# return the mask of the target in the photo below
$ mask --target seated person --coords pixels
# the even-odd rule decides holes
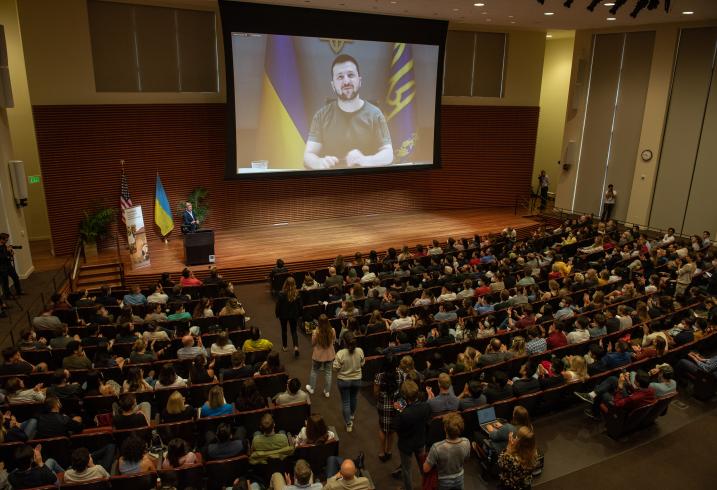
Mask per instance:
[[[455,337],[451,333],[451,329],[449,323],[441,323],[438,328],[433,328],[430,333],[428,339],[426,343],[426,347],[430,347],[451,344],[455,342]]]
[[[223,423],[217,427],[216,433],[208,431],[205,439],[208,443],[205,452],[209,460],[218,460],[230,458],[240,455],[245,449],[243,440],[246,438],[246,432],[243,427],[232,428],[231,424]]]
[[[67,348],[66,349],[69,354],[63,359],[62,367],[66,369],[88,369],[92,368],[92,363],[86,355],[80,342],[73,340],[67,344]]]
[[[241,349],[231,354],[231,359],[232,367],[229,369],[220,369],[220,380],[224,381],[228,380],[246,378],[253,376],[254,370],[252,366],[245,366],[245,353]]]
[[[178,391],[174,391],[169,397],[166,405],[161,414],[161,421],[164,423],[172,423],[193,420],[197,414],[196,408],[186,404],[184,396]]]
[[[123,303],[126,305],[143,305],[147,304],[147,297],[141,293],[141,288],[137,285],[133,285],[130,289],[130,293],[126,294],[123,298]]]
[[[654,389],[650,388],[650,377],[643,373],[639,373],[632,382],[628,372],[623,372],[618,377],[614,376],[608,377],[600,383],[590,393],[574,393],[581,399],[593,405],[585,410],[585,414],[594,419],[599,419],[601,412],[599,406],[603,403],[629,411],[646,405],[656,400]]]
[[[340,457],[331,457],[332,465],[327,464],[327,476],[330,472],[333,476],[328,477],[326,483],[322,490],[341,490],[345,489],[358,490],[369,490],[371,487],[368,478],[364,477],[356,477],[356,464],[350,459],[344,459],[342,462]],[[338,462],[340,462],[340,470],[334,473]]]
[[[134,393],[125,393],[120,396],[118,403],[118,409],[113,418],[113,427],[117,429],[132,429],[145,427],[149,425],[151,413],[151,408],[149,402],[143,402],[138,406]]]
[[[156,361],[158,357],[158,353],[154,352],[154,340],[149,346],[146,340],[142,338],[137,338],[134,342],[129,359],[130,363],[138,364]],[[165,349],[161,349],[159,353],[163,353]]]
[[[260,432],[255,433],[252,441],[250,458],[249,459],[250,464],[265,464],[270,459],[278,459],[282,460],[294,452],[294,447],[290,445],[286,434],[282,433],[276,433],[274,420],[271,414],[265,414],[262,418],[259,425]]]
[[[191,313],[187,312],[185,308],[185,304],[182,302],[178,302],[173,304],[174,313],[167,315],[167,321],[180,321],[191,320],[192,316]],[[175,290],[176,289],[181,292],[180,286],[175,286]]]
[[[240,393],[235,402],[235,407],[237,411],[249,411],[264,408],[267,406],[267,400],[258,390],[257,386],[252,378],[248,378],[241,384]]]
[[[37,384],[34,388],[26,389],[24,381],[20,378],[16,377],[11,377],[6,381],[5,386],[6,401],[11,404],[18,403],[39,403],[45,401],[46,391],[42,384]]]
[[[13,346],[4,349],[2,352],[4,363],[0,367],[0,375],[13,375],[28,374],[37,370],[34,366],[22,358],[20,350]],[[48,367],[42,362],[44,369],[40,369],[46,371]]]
[[[290,378],[287,383],[287,387],[285,392],[279,394],[274,397],[274,403],[278,406],[299,403],[306,403],[310,404],[311,402],[309,395],[301,389],[301,382],[296,378]]]
[[[142,369],[137,367],[130,367],[126,372],[122,387],[122,392],[139,392],[152,391],[153,387],[144,379],[144,374]]]
[[[543,361],[538,365],[537,371],[538,379],[541,389],[545,390],[546,389],[561,385],[566,381],[562,374],[564,366],[562,360],[558,359],[557,362]]]
[[[170,297],[165,293],[163,289],[163,285],[159,282],[154,286],[153,291],[146,299],[148,304],[154,304],[165,305]]]
[[[147,305],[147,313],[145,317],[145,322],[167,322],[167,314],[163,311],[164,303],[152,302]]]
[[[510,434],[516,434],[521,427],[528,427],[532,432],[533,428],[529,414],[527,410],[522,406],[518,405],[514,407],[512,419],[509,423],[502,424],[496,421],[493,425],[487,427],[488,435],[488,440],[484,440],[484,444],[492,449],[498,454],[502,453],[506,448],[508,444]]]
[[[176,374],[176,372],[173,365],[168,363],[163,365],[160,370],[155,384],[154,385],[155,390],[159,389],[174,388],[182,388],[187,386],[187,381]]]
[[[55,484],[57,480],[56,474],[64,471],[54,459],[50,458],[43,462],[41,451],[42,447],[39,443],[34,449],[29,445],[23,445],[17,448],[14,452],[14,459],[16,468],[8,474],[8,483],[15,489],[26,489]]]
[[[485,395],[483,393],[483,385],[478,379],[474,379],[465,384],[463,392],[458,396],[459,400],[459,410],[462,410],[487,404]]]
[[[113,444],[109,444],[90,454],[88,449],[83,447],[75,449],[72,453],[71,460],[71,467],[63,474],[63,483],[66,484],[87,482],[92,480],[105,479],[109,478],[112,465],[114,461],[116,446]],[[95,465],[95,460],[99,463]]]
[[[454,306],[451,301],[447,301],[439,303],[439,311],[434,315],[434,319],[439,322],[452,322],[456,321],[458,317]]]
[[[69,398],[77,398],[82,396],[83,391],[82,386],[78,383],[69,383],[70,373],[68,370],[60,368],[54,372],[51,386],[47,390],[47,396],[53,396],[60,399]]]
[[[319,481],[312,483],[312,472],[309,464],[306,460],[298,459],[294,466],[293,479],[287,474],[283,475],[277,472],[273,473],[271,479],[271,488],[274,490],[298,490],[302,489],[309,490],[322,490],[322,485]]]
[[[199,417],[209,417],[225,415],[229,415],[234,412],[234,408],[232,404],[226,402],[224,396],[223,387],[216,385],[209,390],[208,399],[199,410]]]
[[[265,361],[261,363],[255,375],[266,375],[277,374],[285,372],[285,367],[281,364],[279,352],[270,352]]]
[[[395,355],[410,351],[413,347],[406,332],[398,330],[391,334],[391,338],[389,341],[389,345],[384,349],[380,347],[376,347],[379,354],[390,355]]]
[[[189,379],[192,384],[202,384],[215,382],[216,378],[214,375],[214,360],[207,366],[207,358],[201,354],[195,357],[193,364],[189,368]]]
[[[336,435],[331,431],[328,428],[322,416],[317,413],[313,413],[307,420],[305,425],[300,431],[295,440],[295,446],[322,444],[336,439]]]
[[[157,467],[157,461],[149,455],[146,449],[146,444],[144,440],[133,434],[124,440],[120,448],[120,455],[118,463],[118,473],[122,475],[150,472],[156,471]]]
[[[717,376],[717,355],[707,359],[696,352],[690,352],[686,358],[680,360],[676,366],[679,373],[680,372],[697,373],[703,371],[712,374],[713,376]]]
[[[591,364],[588,368],[590,374],[606,371],[629,364],[631,362],[633,355],[629,346],[630,345],[623,341],[619,341],[615,343],[614,351],[608,352],[598,361]]]
[[[486,349],[485,354],[482,355],[478,361],[478,365],[482,367],[505,361],[512,358],[513,354],[507,350],[507,347],[497,338],[493,338]]]
[[[233,353],[237,351],[236,347],[234,346],[229,337],[228,332],[224,331],[220,332],[215,343],[211,345],[210,349],[210,353],[214,356],[221,355],[228,355]]]
[[[195,346],[195,338],[191,335],[186,335],[182,337],[182,345],[184,346],[177,350],[177,358],[181,360],[194,360],[198,356],[202,356],[207,357],[206,349],[203,346],[201,336],[197,337]]]
[[[519,371],[520,377],[513,379],[510,383],[512,386],[513,395],[517,397],[522,395],[539,391],[541,389],[539,380],[534,376],[535,370],[533,363],[530,360],[521,365],[521,367]]]
[[[196,464],[201,464],[202,460],[200,452],[191,451],[188,443],[180,438],[175,438],[168,442],[166,457],[163,461],[161,466],[163,470],[173,469],[177,469]]]
[[[37,416],[37,431],[35,437],[40,438],[60,437],[64,436],[68,437],[72,434],[76,434],[82,432],[82,418],[79,416],[70,417],[67,415],[60,413],[62,406],[60,400],[55,397],[49,397],[45,400],[46,410],[47,411]]]
[[[500,400],[511,398],[513,395],[512,387],[508,383],[508,375],[503,371],[498,370],[493,373],[493,382],[487,385],[484,389],[485,396],[488,403],[493,403]]]
[[[430,387],[426,387],[426,391],[428,395],[428,403],[431,409],[432,414],[435,415],[450,411],[458,410],[460,403],[459,399],[454,395],[450,375],[446,373],[441,373],[438,378],[439,391],[439,395],[434,395]]]
[[[392,331],[408,328],[415,326],[415,318],[408,315],[408,307],[405,305],[401,305],[396,309],[397,318],[389,325],[389,329]]]
[[[270,350],[273,348],[273,343],[267,339],[261,337],[261,332],[258,327],[251,327],[250,332],[250,338],[245,341],[241,349],[245,352],[252,352]]]

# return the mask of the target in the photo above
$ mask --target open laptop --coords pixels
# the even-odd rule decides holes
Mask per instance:
[[[488,407],[477,411],[478,422],[480,426],[484,431],[489,432],[487,427],[495,422],[499,422],[503,423],[503,421],[496,418],[495,409],[492,407]]]

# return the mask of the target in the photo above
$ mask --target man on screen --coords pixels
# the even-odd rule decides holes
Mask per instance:
[[[313,118],[304,155],[304,166],[309,169],[331,169],[337,167],[374,167],[390,165],[394,156],[389,130],[385,118],[380,109],[359,97],[361,79],[358,62],[349,55],[341,54],[333,61],[331,69],[332,76],[331,87],[337,98],[317,111]]]

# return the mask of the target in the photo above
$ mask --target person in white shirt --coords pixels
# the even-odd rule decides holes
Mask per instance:
[[[613,184],[609,184],[607,190],[604,195],[603,206],[601,217],[601,221],[606,221],[610,219],[616,200],[617,193],[614,189]]]
[[[405,305],[400,305],[396,310],[398,317],[391,323],[389,327],[391,331],[399,330],[412,327],[415,325],[415,318],[411,316],[408,316],[408,307]]]
[[[675,238],[674,234],[675,232],[674,228],[670,227],[671,228],[668,228],[667,232],[663,237],[662,241],[661,242],[662,245],[667,245],[674,242]]]
[[[579,317],[575,323],[575,330],[567,334],[567,338],[568,344],[575,344],[580,343],[586,341],[590,339],[590,335],[587,327],[589,323],[586,317]]]
[[[376,274],[372,272],[370,272],[370,268],[368,265],[364,265],[363,267],[362,265],[362,276],[360,280],[361,285],[362,284],[368,284],[373,283],[376,278]]]
[[[147,297],[147,303],[150,304],[152,303],[157,304],[161,304],[163,305],[167,303],[169,296],[165,293],[164,293],[162,285],[159,282],[155,287],[155,289],[153,293]]]
[[[210,350],[211,355],[228,355],[233,353],[237,350],[229,338],[228,332],[224,331],[219,334],[216,342],[211,345]]]

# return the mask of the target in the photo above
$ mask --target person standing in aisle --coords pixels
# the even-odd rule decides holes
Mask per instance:
[[[539,194],[541,201],[539,208],[540,211],[544,211],[547,207],[548,193],[550,182],[549,178],[544,170],[540,170],[542,171],[538,177],[539,185]]]
[[[330,390],[332,374],[332,364],[336,356],[334,345],[336,337],[336,333],[325,314],[321,314],[318,320],[318,326],[312,333],[312,368],[310,374],[309,383],[305,388],[310,394],[314,394],[314,389],[316,385],[316,379],[319,371],[323,371],[325,379],[324,384],[324,395],[328,398],[330,394]]]
[[[362,380],[362,367],[365,361],[364,353],[362,349],[358,347],[356,339],[352,332],[348,332],[344,336],[343,342],[345,347],[337,353],[333,363],[333,367],[337,372],[337,384],[342,400],[342,410],[347,432],[352,432],[357,404],[357,399]]]
[[[297,324],[302,314],[302,301],[293,276],[289,276],[285,281],[276,303],[275,313],[280,322],[282,339],[282,348],[285,353],[287,350],[287,325],[290,326],[295,358],[299,356]]]
[[[603,208],[601,218],[602,221],[606,221],[610,219],[616,200],[617,193],[614,189],[613,184],[609,184],[604,196],[603,204]]]

